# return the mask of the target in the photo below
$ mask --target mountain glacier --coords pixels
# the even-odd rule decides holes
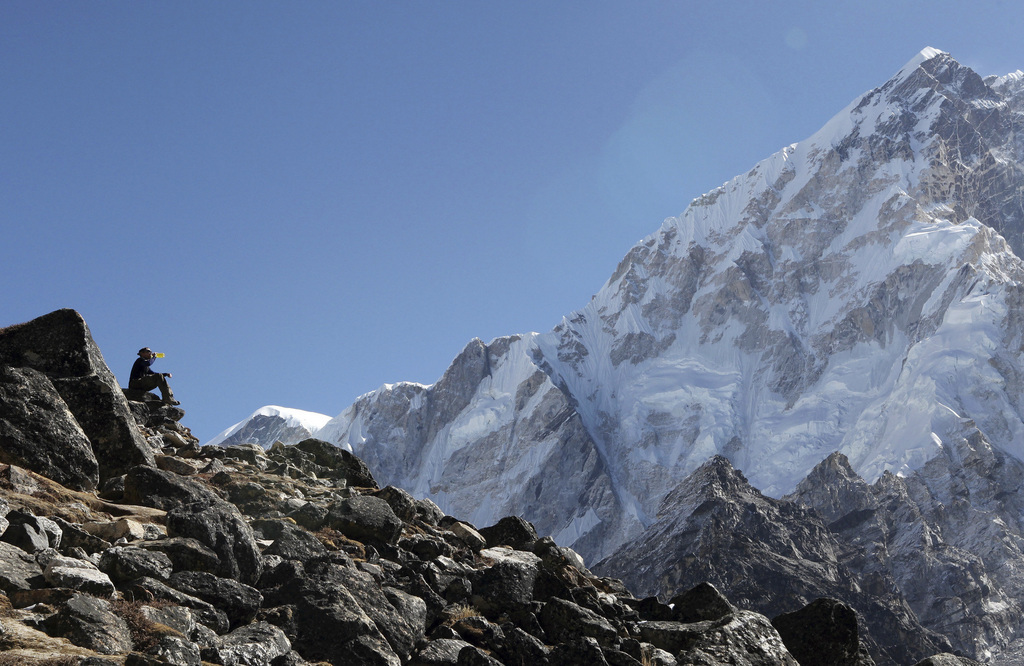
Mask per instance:
[[[983,78],[945,53],[926,48],[883,85],[857,98],[810,138],[785,148],[714,191],[703,195],[632,248],[594,299],[549,332],[470,342],[435,385],[389,384],[363,397],[314,433],[363,457],[378,479],[432,499],[447,511],[487,525],[506,515],[520,515],[593,561],[610,555],[654,523],[663,500],[687,475],[720,454],[770,497],[788,493],[823,460],[838,450],[868,483],[888,472],[907,476],[938,456],[950,456],[970,422],[992,447],[1024,459],[1022,322],[1024,223],[1024,74]]]

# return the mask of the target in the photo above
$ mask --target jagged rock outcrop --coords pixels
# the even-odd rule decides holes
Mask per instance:
[[[597,573],[619,577],[639,595],[655,595],[667,600],[703,582],[710,582],[737,605],[774,617],[797,611],[817,598],[831,597],[856,610],[865,643],[878,663],[909,663],[951,647],[945,638],[924,628],[897,590],[891,576],[864,582],[843,561],[845,547],[816,512],[791,501],[772,499],[761,494],[724,457],[716,456],[683,481],[663,502],[657,521],[637,540],[593,567]],[[829,486],[840,496],[844,490]]]
[[[99,466],[89,440],[52,383],[45,375],[30,368],[5,367],[0,367],[0,439],[3,443],[0,453],[0,462],[15,465],[36,471],[71,488],[86,490],[96,488],[99,482]]]
[[[105,362],[82,316],[73,310],[59,310],[31,321],[0,330],[0,368],[5,368],[0,385],[20,381],[25,392],[15,391],[9,397],[11,401],[46,404],[48,412],[62,412],[51,391],[51,385],[88,440],[99,467],[99,478],[103,480],[117,476],[133,465],[155,465],[152,449],[143,438],[121,390]],[[78,477],[94,478],[88,471],[89,462],[81,451],[80,438],[74,437],[79,446],[68,448],[67,474]],[[16,429],[19,421],[16,415],[29,415],[35,413],[35,407],[4,407],[15,415],[14,424],[0,415],[0,427]],[[33,440],[50,452],[61,446],[54,437],[62,437],[63,432],[53,432],[50,437],[43,433]],[[73,430],[65,418],[62,425],[53,425],[62,431]],[[51,455],[48,460],[54,464],[62,464]],[[43,381],[39,375],[45,376],[49,383]]]
[[[844,548],[841,559],[869,591],[895,585],[923,625],[948,637],[954,648],[987,661],[1016,664],[1024,659],[1018,638],[1021,632],[1021,595],[1024,583],[1019,563],[1024,561],[1022,499],[1018,492],[1024,479],[1024,464],[993,446],[971,422],[965,420],[962,434],[946,451],[919,470],[902,478],[887,473],[871,485],[856,475],[845,456],[835,453],[814,469],[789,498],[820,513]]]

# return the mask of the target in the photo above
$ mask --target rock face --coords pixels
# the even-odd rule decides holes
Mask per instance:
[[[403,488],[418,497],[430,497],[445,511],[465,516],[472,524],[490,524],[508,515],[525,515],[540,533],[555,535],[556,540],[590,552],[599,551],[608,534],[637,533],[641,524],[625,510],[605,465],[604,456],[573,406],[573,401],[531,359],[536,336],[510,336],[486,344],[474,339],[462,352],[439,382],[429,387],[409,383],[387,386],[367,395],[316,433],[317,437],[356,451],[385,483]]]
[[[629,588],[642,595],[656,595],[667,600],[707,581],[739,605],[772,617],[794,612],[818,598],[830,597],[858,610],[866,645],[880,663],[909,663],[950,648],[947,640],[923,627],[898,591],[891,575],[882,575],[870,586],[846,565],[846,544],[840,541],[816,512],[790,501],[772,499],[761,494],[724,457],[715,457],[689,477],[664,499],[658,519],[640,538],[593,567],[597,572],[622,578]]]
[[[4,442],[0,450],[0,462],[31,469],[72,488],[86,490],[95,488],[99,482],[99,466],[89,440],[50,380],[43,374],[28,368],[0,367],[0,441]]]
[[[9,465],[0,470],[0,616],[0,648],[7,659],[32,663],[68,657],[68,663],[101,664],[104,655],[129,665],[169,663],[280,666],[324,662],[335,665],[467,664],[544,666],[727,663],[754,665],[798,664],[766,616],[736,607],[706,582],[678,596],[675,612],[653,599],[638,600],[617,580],[593,575],[574,551],[559,546],[524,519],[509,516],[480,530],[393,486],[380,488],[362,461],[321,441],[307,440],[293,446],[180,446],[181,426],[160,407],[134,401],[131,410],[146,442],[159,442],[165,469],[137,465],[104,484],[101,495],[69,489],[52,479]],[[823,644],[837,633],[830,624],[823,636],[797,616],[785,626],[807,644]],[[337,464],[331,475],[319,475],[326,463]]]
[[[74,485],[85,488],[96,484],[95,462],[99,464],[99,479],[114,478],[135,464],[154,465],[153,450],[141,436],[127,403],[81,315],[72,310],[59,310],[31,321],[0,330],[0,391],[7,391],[0,426],[5,458],[15,462],[20,455],[26,467],[46,474],[54,464],[64,468],[64,477],[77,479]],[[62,462],[53,452],[63,450],[62,438],[67,435],[76,443],[67,448],[68,459]],[[62,417],[52,421],[53,432],[46,432],[38,421],[48,421],[50,413]],[[23,452],[25,446],[41,446],[41,453],[35,459]],[[94,456],[85,454],[82,434],[88,439]],[[43,405],[43,414],[38,413],[33,402]],[[67,419],[67,411],[73,416],[73,423]]]
[[[844,456],[838,453],[821,463],[789,498],[820,513],[837,539],[845,543],[841,559],[869,591],[894,583],[923,625],[948,637],[954,648],[985,661],[1016,664],[1024,661],[1020,640],[1022,633],[1020,595],[1024,585],[1020,564],[1024,559],[1020,537],[1024,530],[1022,498],[1016,490],[1024,479],[1024,464],[994,447],[970,421],[965,422],[961,438],[943,454],[906,478],[887,474],[870,485],[855,474]]]

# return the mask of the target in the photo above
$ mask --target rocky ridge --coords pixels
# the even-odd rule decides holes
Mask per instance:
[[[0,664],[156,665],[295,666],[308,663],[414,665],[587,664],[798,664],[790,650],[835,655],[831,663],[868,665],[872,660],[859,648],[856,616],[835,601],[822,601],[775,619],[737,608],[708,583],[699,584],[665,604],[654,598],[637,599],[617,580],[593,575],[575,552],[537,534],[532,524],[512,516],[480,530],[393,486],[379,488],[369,468],[357,457],[322,440],[308,439],[294,445],[202,447],[180,423],[185,412],[145,394],[102,392],[95,400],[66,404],[48,374],[50,357],[66,358],[87,349],[90,366],[78,366],[72,375],[95,387],[107,368],[79,314],[63,310],[0,332],[0,365],[5,377],[34,378],[32,386],[9,394],[0,426],[0,623]],[[145,446],[140,465],[94,464],[87,453],[102,459],[109,432],[130,433],[126,441]],[[79,413],[106,425],[89,436],[78,421]],[[30,444],[49,454],[35,459],[24,454]],[[61,456],[66,446],[83,453]]]
[[[885,473],[871,485],[855,473],[845,455],[836,452],[816,466],[791,495],[776,500],[762,494],[722,456],[713,458],[677,486],[663,501],[656,520],[641,536],[592,568],[600,574],[619,577],[637,594],[667,598],[706,580],[742,606],[772,616],[784,611],[784,604],[826,597],[842,601],[859,615],[863,642],[877,663],[907,663],[941,649],[968,655],[985,663],[1024,664],[1021,616],[1022,509],[1019,489],[1024,478],[1024,464],[990,443],[972,422],[965,420],[962,435],[947,452],[907,477]]]

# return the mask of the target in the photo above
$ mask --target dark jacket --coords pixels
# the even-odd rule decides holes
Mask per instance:
[[[145,359],[141,357],[134,362],[130,375],[129,383],[133,382],[147,375],[156,374],[150,368],[150,366],[155,359]]]

